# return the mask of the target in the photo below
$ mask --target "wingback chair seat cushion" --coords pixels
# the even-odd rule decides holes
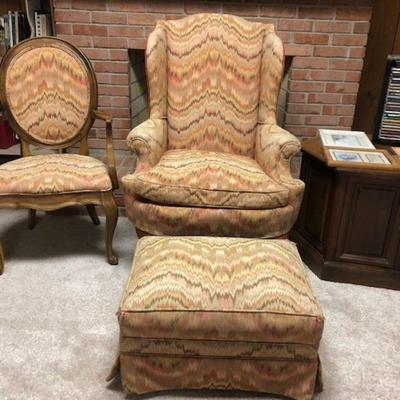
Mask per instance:
[[[5,195],[36,195],[57,194],[77,192],[89,192],[108,191],[112,189],[111,180],[106,166],[100,161],[92,157],[73,154],[51,154],[49,155],[40,155],[25,157],[0,165],[0,196]]]
[[[128,176],[123,179],[125,189],[157,203],[200,206],[251,209],[266,209],[286,206],[288,202],[288,190],[268,176],[257,163],[254,159],[243,156],[226,153],[211,152],[198,150],[169,150],[164,153],[157,165],[152,168]]]

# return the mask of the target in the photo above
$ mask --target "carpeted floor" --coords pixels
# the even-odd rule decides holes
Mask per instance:
[[[93,226],[88,217],[68,217],[39,214],[39,223],[33,231],[26,229],[27,211],[0,210],[0,234],[5,250],[6,260],[5,273],[0,278],[0,400],[67,399],[80,400],[125,399],[119,381],[107,387],[104,380],[113,362],[118,338],[118,327],[115,314],[130,267],[136,243],[134,230],[128,219],[120,218],[114,243],[120,259],[120,266],[109,266],[105,260],[103,239],[104,219],[101,226]],[[325,313],[326,323],[321,349],[325,388],[324,392],[315,397],[319,400],[394,400],[400,398],[400,292],[352,285],[325,282],[308,273]],[[271,397],[242,393],[196,392],[182,392],[154,396],[159,399],[213,399],[233,397],[247,399]]]

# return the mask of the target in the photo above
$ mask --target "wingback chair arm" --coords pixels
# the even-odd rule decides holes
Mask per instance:
[[[289,132],[274,124],[269,125],[263,125],[259,126],[256,139],[255,154],[255,158],[258,163],[268,175],[285,187],[289,190],[289,204],[294,208],[293,224],[297,218],[301,203],[304,191],[304,182],[293,177],[291,173],[290,166],[291,159],[300,151],[301,147],[300,141],[293,135]]]
[[[129,134],[127,138],[127,144],[129,148],[137,154],[138,159],[137,170],[146,169],[155,165],[160,159],[162,155],[166,150],[167,146],[167,135],[166,122],[164,119],[150,118],[133,129]]]
[[[108,169],[112,183],[113,189],[118,189],[119,185],[118,184],[118,180],[116,170],[115,160],[113,148],[112,137],[112,116],[107,113],[103,111],[97,110],[93,110],[93,114],[96,119],[99,119],[104,121],[106,125],[106,147],[107,161]]]

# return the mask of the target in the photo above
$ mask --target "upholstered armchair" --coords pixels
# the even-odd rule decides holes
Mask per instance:
[[[23,157],[0,165],[0,207],[19,208],[26,208],[30,210],[29,228],[34,228],[36,210],[48,211],[74,205],[86,206],[92,221],[96,224],[100,224],[94,206],[99,205],[103,207],[106,217],[106,248],[108,263],[117,265],[118,259],[112,248],[112,241],[118,215],[118,211],[112,191],[118,186],[112,145],[112,122],[111,117],[97,109],[97,84],[95,74],[89,61],[78,49],[66,42],[55,38],[36,38],[23,41],[6,53],[0,67],[0,100],[4,111],[3,116],[21,138]],[[103,120],[106,126],[107,165],[101,161],[88,156],[88,144],[87,137],[95,119]],[[51,150],[49,154],[31,155],[30,144]],[[66,148],[79,143],[79,154],[66,153]],[[3,251],[0,243],[0,275],[3,268]]]
[[[292,177],[290,171],[290,159],[300,150],[300,143],[293,135],[277,126],[276,111],[284,60],[282,44],[271,24],[253,23],[232,15],[200,14],[173,21],[159,21],[148,39],[146,54],[146,63],[149,94],[150,118],[130,132],[126,143],[138,155],[137,167],[134,173],[122,178],[127,211],[139,234],[178,235],[203,235],[261,237],[284,237],[291,229],[297,217],[304,189],[304,183]]]

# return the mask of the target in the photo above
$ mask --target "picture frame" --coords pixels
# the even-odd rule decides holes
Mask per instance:
[[[324,147],[332,147],[346,149],[375,149],[373,144],[365,133],[360,131],[348,131],[336,130],[320,129],[319,134],[322,143]]]
[[[396,157],[400,157],[400,147],[398,147],[392,146],[391,149],[393,153]]]
[[[373,169],[398,170],[399,164],[387,150],[381,149],[365,149],[353,148],[331,147],[324,147],[324,151],[326,162],[329,167],[344,168]]]

